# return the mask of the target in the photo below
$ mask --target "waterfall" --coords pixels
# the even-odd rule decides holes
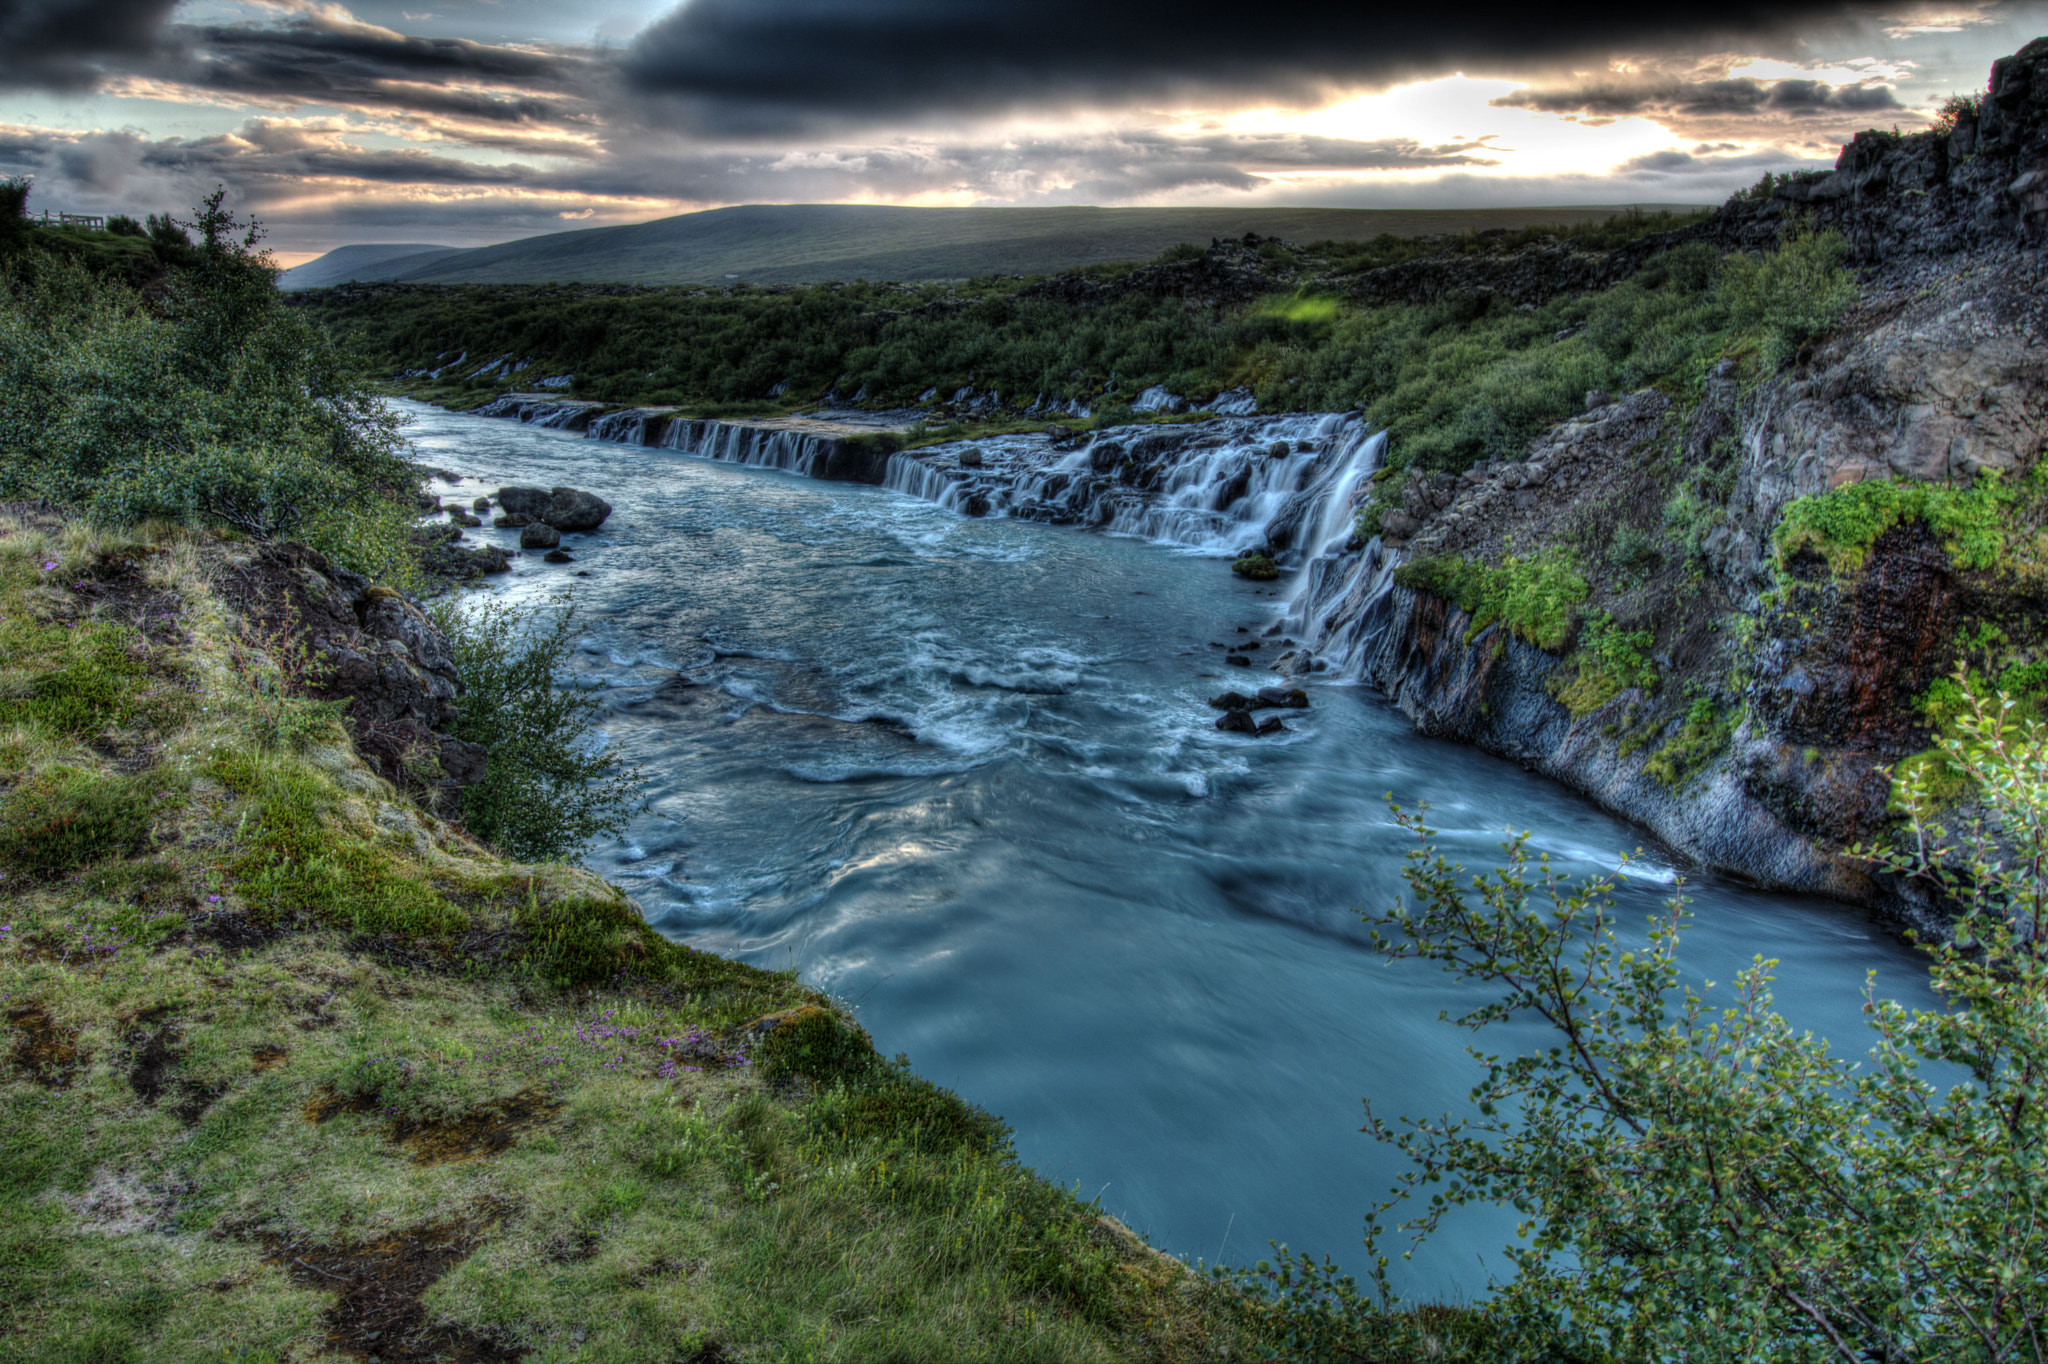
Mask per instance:
[[[1375,540],[1354,549],[1352,527],[1357,499],[1386,456],[1387,438],[1355,413],[1220,417],[1188,424],[1127,426],[1094,432],[1078,444],[1070,434],[1013,433],[889,454],[878,481],[887,489],[969,516],[1004,516],[1105,530],[1204,555],[1233,557],[1262,549],[1295,573],[1283,603],[1281,627],[1313,655],[1315,671],[1335,679],[1362,679],[1380,633],[1380,610],[1400,556]],[[595,417],[594,403],[501,399],[481,411],[537,425],[582,429],[593,439],[652,446],[737,464],[825,478],[838,438],[786,427],[673,417],[662,409],[631,409]]]
[[[1335,680],[1362,681],[1385,624],[1377,609],[1393,587],[1393,573],[1403,557],[1374,537],[1357,552],[1324,555],[1313,560],[1295,582],[1282,616],[1282,628],[1315,657],[1318,669]]]
[[[782,470],[808,476],[814,472],[826,451],[826,438],[810,433],[785,429],[732,424],[708,419],[679,419],[669,422],[659,442],[663,448],[737,464]]]

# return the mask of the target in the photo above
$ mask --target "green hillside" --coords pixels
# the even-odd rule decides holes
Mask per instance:
[[[611,282],[649,284],[720,282],[734,277],[758,283],[969,278],[999,273],[1044,274],[1101,262],[1151,258],[1172,245],[1254,232],[1298,242],[1364,240],[1384,234],[1406,237],[1601,221],[1627,208],[1619,205],[1467,210],[1372,210],[1305,208],[909,208],[857,205],[752,205],[706,211],[633,225],[562,232],[438,255],[420,256],[437,248],[350,246],[285,273],[284,288],[310,288],[347,279],[443,283]]]

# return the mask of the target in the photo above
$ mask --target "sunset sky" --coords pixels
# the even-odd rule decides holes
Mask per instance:
[[[1920,128],[1944,95],[1982,88],[1989,61],[2048,31],[2048,2],[1915,7],[1778,4],[1434,7],[1101,0],[444,0],[0,0],[0,173],[34,176],[32,207],[66,211],[182,211],[217,182],[266,223],[283,264],[350,242],[473,244],[745,202],[1417,206],[1717,201],[1762,173],[1824,163],[1861,127]]]

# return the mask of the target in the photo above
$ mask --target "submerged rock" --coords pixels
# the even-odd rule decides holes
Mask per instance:
[[[557,548],[548,551],[543,557],[543,561],[552,564],[567,564],[575,561],[567,551]]]

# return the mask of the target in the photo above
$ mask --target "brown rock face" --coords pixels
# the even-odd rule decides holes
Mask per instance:
[[[281,658],[287,686],[297,694],[345,703],[344,720],[358,751],[393,784],[430,795],[442,807],[451,808],[462,787],[482,780],[486,750],[444,732],[462,688],[447,641],[419,607],[395,591],[334,567],[318,552],[297,544],[269,545],[230,569],[221,588],[248,621],[252,647]]]

